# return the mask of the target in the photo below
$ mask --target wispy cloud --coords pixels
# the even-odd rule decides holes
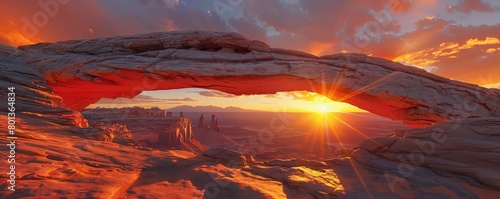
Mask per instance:
[[[165,99],[165,101],[181,102],[191,102],[198,101],[197,99],[189,97],[184,97],[186,98],[178,99]]]
[[[209,97],[226,98],[237,98],[242,97],[237,95],[236,95],[219,91],[199,91],[201,92],[196,92],[200,95],[205,97]]]
[[[177,99],[167,99],[157,98],[147,95],[139,95],[133,98],[120,98],[112,99],[104,98],[98,101],[96,104],[102,104],[100,105],[111,104],[156,104],[160,103],[167,104],[182,104],[182,102],[193,102],[198,101],[198,100],[194,98],[188,97]]]
[[[162,104],[174,104],[175,105],[182,104],[184,103],[178,102],[166,102]]]
[[[303,101],[316,102],[320,102],[331,101],[326,97],[320,94],[312,92],[306,91],[293,91],[289,92],[279,92],[275,94],[269,94],[264,97],[270,98],[285,99],[299,100]]]

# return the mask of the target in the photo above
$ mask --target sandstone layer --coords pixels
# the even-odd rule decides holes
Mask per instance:
[[[65,126],[88,127],[87,120],[77,111],[71,110],[66,108],[61,97],[53,93],[53,89],[47,86],[47,82],[38,71],[28,67],[25,67],[24,63],[11,58],[9,55],[19,51],[11,47],[0,45],[0,84],[1,88],[0,97],[4,102],[0,103],[0,110],[7,112],[7,99],[9,91],[8,88],[13,88],[13,95],[15,99],[14,103],[14,113],[16,117],[21,118],[29,117],[34,118],[41,118],[40,122],[50,123],[51,122]],[[2,114],[6,116],[8,114]]]

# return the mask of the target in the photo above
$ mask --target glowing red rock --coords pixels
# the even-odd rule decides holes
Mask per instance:
[[[333,100],[346,102],[376,114],[417,127],[427,126],[438,121],[474,117],[500,116],[500,90],[488,89],[473,85],[452,80],[431,74],[423,70],[382,59],[359,54],[340,54],[318,57],[302,52],[271,48],[262,42],[250,40],[236,33],[186,31],[184,32],[168,32],[87,40],[47,43],[20,47],[21,51],[15,53],[16,59],[24,60],[26,65],[41,72],[56,94],[62,97],[67,108],[79,111],[102,98],[133,97],[146,90],[162,90],[193,87],[212,89],[234,94],[271,94],[281,91],[291,91],[304,90],[320,93]]]

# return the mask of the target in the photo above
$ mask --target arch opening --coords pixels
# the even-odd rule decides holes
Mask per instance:
[[[170,109],[179,106],[214,106],[214,108],[231,108],[242,109],[242,111],[258,111],[275,112],[281,110],[286,110],[286,112],[315,112],[319,113],[336,112],[368,112],[347,103],[333,101],[323,95],[314,92],[304,91],[300,91],[278,92],[274,94],[267,94],[237,95],[224,92],[217,90],[198,88],[186,88],[182,89],[161,90],[149,91],[144,91],[132,98],[127,98],[119,97],[115,99],[103,98],[85,108],[113,108],[132,107],[137,106],[147,108],[158,107],[162,109]]]
[[[203,76],[184,74],[145,74],[139,71],[119,69],[113,73],[102,76],[96,81],[83,80],[79,78],[62,77],[49,73],[44,76],[49,80],[48,85],[53,88],[54,93],[62,97],[67,108],[78,111],[82,110],[86,107],[97,102],[102,98],[134,98],[144,91],[167,90],[189,88],[197,88],[215,90],[237,96],[242,95],[272,95],[281,92],[293,92],[295,91],[316,93],[334,101],[339,101],[350,104],[358,108],[381,116],[395,120],[402,120],[408,124],[413,124],[404,119],[397,107],[400,102],[381,98],[357,91],[353,91],[336,82],[321,81],[317,82],[306,78],[288,75],[248,76]],[[58,82],[60,78],[65,78],[63,83]],[[422,124],[417,124],[416,126],[428,125],[429,122]],[[58,79],[57,81],[49,81],[54,77]]]

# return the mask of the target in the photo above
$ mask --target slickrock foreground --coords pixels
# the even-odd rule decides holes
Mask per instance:
[[[396,132],[392,135],[364,142],[350,157],[341,157],[322,162],[299,160],[274,160],[266,163],[255,161],[235,151],[220,149],[208,150],[205,155],[196,155],[190,152],[173,150],[165,151],[129,147],[119,144],[80,138],[74,128],[52,125],[32,126],[28,120],[21,121],[22,129],[18,133],[23,136],[17,140],[19,149],[16,192],[7,191],[5,182],[0,183],[0,198],[63,198],[161,198],[361,198],[495,198],[500,192],[499,174],[500,138],[500,118],[484,118],[450,122],[440,122],[428,128]],[[6,154],[6,147],[0,147],[1,154]],[[0,144],[5,145],[3,138]]]
[[[0,84],[3,88],[16,86],[17,129],[16,192],[8,192],[6,180],[0,181],[0,197],[5,198],[213,198],[493,198],[500,194],[500,124],[499,91],[445,79],[415,68],[403,66],[386,60],[353,54],[316,57],[304,53],[270,48],[264,44],[249,40],[233,33],[175,32],[45,44],[23,47],[19,50],[0,45]],[[77,111],[103,97],[133,97],[143,90],[158,90],[185,87],[210,88],[236,94],[253,94],[292,90],[312,90],[335,99],[340,99],[375,113],[416,126],[432,125],[425,128],[397,131],[388,136],[365,141],[347,157],[340,157],[323,162],[296,159],[260,162],[235,151],[223,149],[212,149],[201,155],[175,150],[161,151],[87,139],[82,133],[87,122]],[[6,102],[0,106],[0,118],[6,122]],[[328,92],[332,86],[335,93],[323,92],[320,85],[324,82]],[[8,154],[8,147],[0,147],[1,154]],[[7,129],[6,123],[1,122],[0,129]],[[0,138],[0,145],[5,146],[7,141]],[[4,91],[0,98],[5,99]]]
[[[62,97],[67,108],[79,111],[102,98],[133,97],[145,90],[161,90],[194,87],[214,89],[234,94],[271,94],[280,91],[306,90],[322,94],[334,100],[347,102],[376,114],[396,120],[402,121],[411,126],[422,127],[438,121],[474,117],[500,117],[500,91],[496,89],[489,89],[436,76],[423,70],[382,59],[359,54],[338,54],[319,57],[301,52],[272,48],[262,42],[248,39],[236,33],[186,31],[184,32],[165,32],[87,40],[80,40],[24,46],[8,57],[40,72],[56,94]]]

